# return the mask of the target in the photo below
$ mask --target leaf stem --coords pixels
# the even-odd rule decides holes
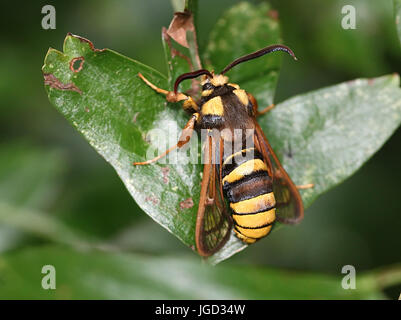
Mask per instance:
[[[190,53],[191,62],[195,69],[201,69],[202,67],[201,62],[199,56],[199,49],[197,41],[197,15],[198,1],[196,0],[185,0],[185,11],[186,11],[192,14],[193,22],[193,23],[195,30],[192,34],[192,32],[187,32],[187,39],[189,47]]]
[[[174,12],[179,12],[184,11],[184,10],[186,7],[186,0],[171,0],[171,4],[173,8]]]
[[[197,18],[198,0],[185,0],[185,10],[191,12],[193,16],[195,28],[197,28]]]

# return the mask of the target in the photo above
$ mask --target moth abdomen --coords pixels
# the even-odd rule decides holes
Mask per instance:
[[[248,149],[244,149],[226,158],[222,166],[222,180],[224,192],[230,204],[234,226],[234,231],[239,238],[247,243],[252,243],[269,234],[275,219],[276,203],[272,187],[272,180],[268,172],[267,165],[264,163],[262,155],[253,147]]]

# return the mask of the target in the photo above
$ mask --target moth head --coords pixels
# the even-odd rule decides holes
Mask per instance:
[[[210,83],[215,87],[222,86],[228,83],[228,77],[221,74],[214,75],[213,73],[213,77],[210,79]]]

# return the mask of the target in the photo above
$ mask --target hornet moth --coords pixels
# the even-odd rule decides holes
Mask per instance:
[[[274,104],[259,112],[257,102],[253,95],[240,88],[238,84],[230,83],[225,73],[238,64],[276,51],[284,51],[297,60],[292,50],[284,45],[272,45],[237,59],[228,65],[218,74],[204,69],[182,74],[176,79],[173,91],[160,89],[147,80],[142,74],[138,74],[143,81],[158,93],[165,95],[168,102],[183,102],[182,108],[192,115],[182,131],[181,136],[177,144],[155,158],[144,162],[135,162],[134,165],[146,165],[152,163],[165,156],[174,149],[183,147],[189,141],[194,130],[208,130],[203,147],[203,172],[199,204],[197,213],[195,239],[197,250],[201,256],[207,257],[220,250],[230,236],[232,228],[237,237],[248,245],[268,235],[275,221],[288,224],[298,223],[303,217],[303,204],[298,189],[312,187],[313,185],[296,186],[283,168],[258,123],[256,117],[271,110]],[[196,78],[203,75],[201,99],[197,102],[190,96],[178,91],[178,86],[183,80]],[[240,129],[241,135],[234,133],[235,129]],[[244,138],[243,131],[247,132]]]

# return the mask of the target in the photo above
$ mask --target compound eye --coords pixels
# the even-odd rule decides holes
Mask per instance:
[[[214,87],[210,82],[206,82],[202,87],[202,90],[209,90],[214,89]]]

